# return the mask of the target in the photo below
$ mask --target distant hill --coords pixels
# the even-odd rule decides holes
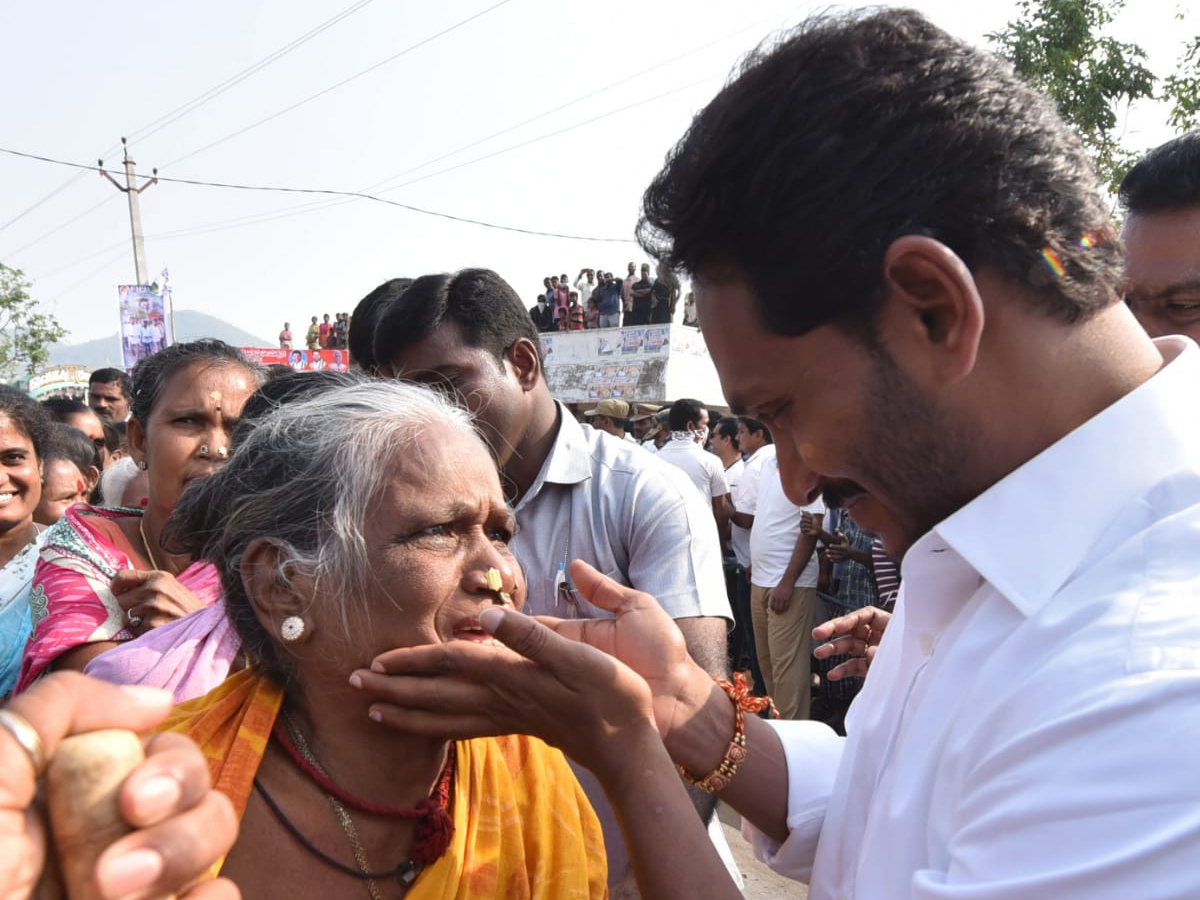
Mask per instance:
[[[186,341],[204,337],[217,338],[238,347],[276,347],[277,342],[256,336],[214,316],[193,310],[176,310],[175,315],[176,341]],[[49,365],[82,365],[89,369],[122,366],[121,346],[118,334],[114,331],[112,335],[78,344],[55,343],[50,346]]]

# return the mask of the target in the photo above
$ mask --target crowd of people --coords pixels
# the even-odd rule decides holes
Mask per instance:
[[[341,318],[355,372],[263,370],[218,340],[177,343],[141,360],[132,373],[94,372],[86,404],[36,403],[15,389],[0,389],[0,675],[15,694],[0,710],[0,860],[0,895],[32,897],[49,846],[35,795],[63,737],[107,727],[157,733],[120,791],[129,829],[100,855],[92,885],[106,898],[176,895],[193,900],[248,896],[737,898],[742,884],[713,811],[718,798],[738,812],[760,859],[808,885],[809,898],[1188,898],[1200,894],[1192,853],[1200,840],[1200,796],[1189,755],[1197,740],[1200,432],[1189,410],[1200,371],[1200,132],[1149,153],[1123,181],[1124,241],[1116,233],[1083,150],[1051,105],[997,59],[953,39],[910,10],[820,15],[751,57],[696,120],[646,192],[640,236],[649,254],[693,275],[694,305],[733,416],[686,397],[659,407],[606,399],[577,419],[547,388],[535,317],[512,287],[488,268],[388,280]],[[644,266],[627,310],[617,281],[618,325],[655,316],[655,284]],[[75,493],[40,513],[51,482]],[[562,278],[547,281],[547,306],[559,307]]]
[[[538,332],[569,331],[670,323],[674,321],[682,285],[670,268],[661,263],[657,264],[653,278],[649,262],[638,265],[630,260],[624,279],[618,278],[610,271],[588,268],[581,269],[572,283],[565,273],[545,277],[535,303],[528,311]],[[694,301],[689,293],[685,303],[684,324],[699,327],[694,312]]]
[[[336,313],[333,322],[327,312],[319,322],[317,316],[313,315],[304,336],[304,348],[310,351],[330,349],[343,350],[348,349],[348,337],[351,320],[350,313]],[[278,336],[279,348],[284,350],[293,351],[295,342],[290,322],[285,322]]]

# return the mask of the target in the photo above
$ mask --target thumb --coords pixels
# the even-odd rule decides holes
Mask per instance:
[[[587,562],[577,559],[571,565],[571,575],[577,589],[589,603],[614,614],[634,609],[642,606],[641,598],[649,598],[645,594],[617,582],[602,573]]]
[[[125,569],[117,572],[110,583],[110,590],[118,596],[144,584],[155,575],[157,571],[142,571],[131,569]]]
[[[582,646],[559,636],[531,616],[492,605],[479,614],[479,621],[482,628],[517,653],[549,669],[553,669],[555,661],[562,659],[567,645]]]

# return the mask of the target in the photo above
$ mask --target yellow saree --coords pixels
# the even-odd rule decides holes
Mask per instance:
[[[533,738],[519,735],[457,742],[457,763],[451,805],[455,828],[449,851],[421,872],[407,894],[407,900],[463,900],[543,898],[603,898],[607,896],[604,844],[597,818],[560,752]],[[232,800],[239,816],[243,815],[282,700],[282,691],[268,680],[243,670],[206,695],[178,706],[160,729],[187,734],[203,749],[215,786]]]

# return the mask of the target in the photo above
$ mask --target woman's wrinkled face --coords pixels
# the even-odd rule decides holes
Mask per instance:
[[[379,495],[369,504],[363,529],[371,576],[365,598],[370,626],[356,629],[355,643],[366,658],[387,650],[456,640],[491,641],[479,626],[478,615],[484,608],[502,601],[487,585],[489,568],[498,571],[502,588],[519,610],[525,601],[525,582],[519,565],[507,547],[516,527],[513,515],[505,501],[495,464],[482,442],[471,433],[442,424],[429,425],[422,440],[397,449],[386,468],[390,475]]]

